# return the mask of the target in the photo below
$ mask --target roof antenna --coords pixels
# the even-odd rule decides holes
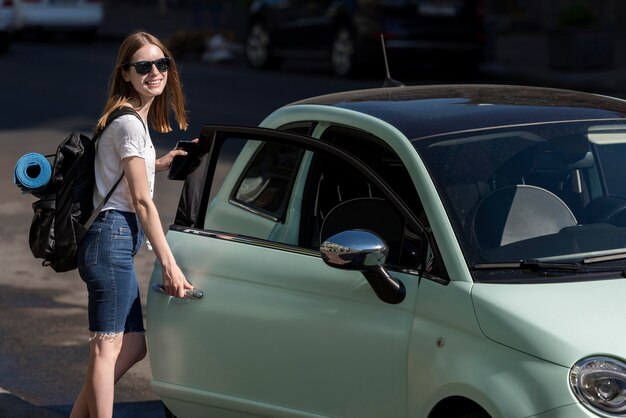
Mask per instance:
[[[386,78],[383,84],[383,87],[401,87],[406,85],[402,82],[398,81],[391,78],[388,63],[386,51],[386,47],[384,37],[382,33],[380,34],[381,38],[382,48],[386,73]]]

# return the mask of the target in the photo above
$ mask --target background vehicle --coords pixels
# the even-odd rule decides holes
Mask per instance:
[[[301,101],[274,111],[259,127],[204,126],[184,184],[176,218],[166,237],[183,271],[196,288],[187,300],[173,299],[160,292],[161,270],[155,266],[148,301],[148,337],[154,389],[179,418],[214,416],[251,417],[558,417],[623,416],[626,412],[626,336],[616,331],[626,319],[622,296],[626,291],[626,189],[621,162],[626,158],[626,106],[622,100],[562,90],[503,86],[460,85],[389,88],[340,93]]]
[[[14,16],[14,5],[12,0],[0,0],[0,53],[6,51],[9,47],[11,39],[12,32],[12,28]]]
[[[482,0],[402,0],[398,1],[378,0],[280,0],[260,0],[254,2],[250,9],[246,43],[246,56],[250,65],[257,68],[268,68],[277,67],[283,59],[292,58],[322,59],[331,62],[334,73],[344,76],[371,68],[383,68],[380,34],[384,35],[388,52],[391,57],[400,57],[401,61],[428,63],[450,63],[460,70],[474,70],[481,59],[484,40],[483,23],[484,6]]]
[[[94,38],[100,25],[103,21],[104,13],[102,0],[13,0],[15,7],[15,21],[14,25],[16,30],[58,30],[78,32],[88,38]]]

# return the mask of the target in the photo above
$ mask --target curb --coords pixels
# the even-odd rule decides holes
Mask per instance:
[[[61,415],[50,410],[42,407],[35,406],[3,389],[0,387],[0,418],[67,418],[63,415]]]

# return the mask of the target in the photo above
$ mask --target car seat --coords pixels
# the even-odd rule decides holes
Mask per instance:
[[[536,237],[557,233],[564,227],[577,225],[577,221],[571,210],[558,196],[547,190],[539,187],[528,185],[515,185],[501,188],[494,191],[481,200],[476,209],[473,223],[475,238],[481,250],[494,248]]]

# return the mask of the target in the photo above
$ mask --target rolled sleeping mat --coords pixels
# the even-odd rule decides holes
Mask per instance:
[[[14,175],[14,183],[25,193],[36,193],[44,190],[50,181],[52,174],[52,167],[48,159],[43,155],[36,153],[29,153],[22,156],[16,163]]]

